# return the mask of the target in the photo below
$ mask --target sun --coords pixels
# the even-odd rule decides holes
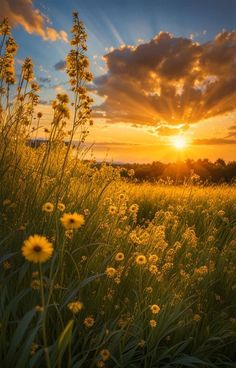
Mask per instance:
[[[181,150],[185,148],[186,146],[186,140],[184,136],[178,135],[180,136],[176,136],[174,137],[172,142],[173,146],[179,150]]]

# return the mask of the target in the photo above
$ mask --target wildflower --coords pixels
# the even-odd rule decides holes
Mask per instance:
[[[35,234],[35,235],[31,236],[26,240],[25,241],[22,247],[22,253],[23,255],[28,261],[36,263],[46,262],[52,255],[53,251],[53,247],[51,243],[48,241],[46,237]]]
[[[193,317],[193,321],[198,322],[201,320],[201,316],[199,314],[195,314]]]
[[[103,361],[106,361],[110,358],[110,354],[109,350],[105,349],[104,349],[100,351],[100,355]]]
[[[43,307],[38,305],[35,307],[35,311],[38,312],[43,312]]]
[[[95,321],[93,317],[91,316],[89,316],[85,318],[83,324],[84,322],[85,327],[90,328],[94,325]]]
[[[126,199],[126,195],[123,193],[122,193],[119,195],[119,199],[122,201]]]
[[[77,229],[81,227],[84,223],[85,222],[84,217],[83,215],[76,213],[65,213],[60,219],[63,225],[66,229]]]
[[[124,253],[120,252],[118,252],[115,257],[116,262],[117,261],[121,261],[124,260]]]
[[[71,239],[72,239],[73,235],[73,230],[66,230],[65,233],[66,238]]]
[[[156,265],[150,265],[149,270],[151,274],[156,274],[158,271],[158,269]]]
[[[117,213],[117,207],[113,205],[112,205],[108,207],[110,208],[108,210],[109,214],[114,215]]]
[[[42,207],[42,211],[44,212],[51,213],[53,212],[54,206],[51,202],[46,202]]]
[[[148,294],[151,294],[153,290],[153,288],[151,287],[146,287],[145,290]]]
[[[65,210],[65,205],[63,203],[59,202],[57,206],[58,210],[62,212]]]
[[[116,274],[117,272],[115,268],[111,267],[107,267],[105,272],[106,274],[109,278],[113,278]]]
[[[101,360],[100,360],[96,362],[96,366],[99,368],[103,368],[105,365],[105,363]]]
[[[39,345],[33,342],[31,346],[30,354],[33,355],[34,355],[36,351],[39,347]]]
[[[11,200],[9,199],[5,199],[3,202],[3,206],[7,206],[11,204]]]
[[[148,259],[150,263],[155,264],[156,264],[158,260],[158,256],[154,254],[153,254],[151,255],[150,255]]]
[[[4,263],[3,261],[3,266],[4,270],[9,270],[11,267],[11,263],[9,261],[5,261]]]
[[[139,343],[138,342],[138,347],[143,348],[144,347],[146,342],[144,341],[146,340],[141,339]]]
[[[194,271],[197,276],[203,276],[207,274],[208,272],[208,267],[206,266],[202,266],[198,268]]]
[[[75,302],[70,302],[67,306],[70,311],[72,311],[72,313],[76,314],[82,310],[83,308],[83,303],[82,303],[79,301],[73,301]]]
[[[84,215],[87,216],[90,214],[90,213],[89,209],[84,209]]]
[[[35,279],[31,281],[31,288],[35,290],[39,290],[40,288],[40,280],[39,279]]]
[[[150,306],[150,309],[153,314],[158,314],[160,311],[160,307],[156,304],[154,304]]]
[[[149,321],[149,325],[153,328],[155,328],[157,326],[157,322],[153,319]]]
[[[138,255],[135,260],[135,261],[138,265],[142,265],[147,263],[147,260],[145,256],[143,255]]]
[[[133,213],[137,213],[139,208],[138,204],[132,204],[129,208],[129,212]]]

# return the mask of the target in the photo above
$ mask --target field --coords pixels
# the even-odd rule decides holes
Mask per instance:
[[[31,81],[33,69],[30,59],[24,63],[17,95],[10,104],[12,63],[16,47],[11,39],[6,46],[8,66],[2,69],[2,84],[9,87],[2,93],[0,163],[0,204],[1,282],[0,325],[1,368],[125,367],[204,367],[236,367],[236,189],[235,185],[207,186],[196,182],[194,177],[180,187],[167,182],[136,184],[133,171],[128,171],[125,178],[120,177],[123,170],[104,164],[99,169],[93,161],[83,161],[84,153],[79,146],[76,151],[72,148],[74,133],[80,132],[82,142],[87,134],[87,126],[91,125],[89,99],[80,82],[91,78],[84,69],[88,66],[82,56],[82,71],[77,77],[78,88],[73,90],[75,97],[74,121],[68,144],[64,144],[65,119],[69,117],[68,96],[59,94],[53,103],[54,119],[48,132],[48,140],[34,148],[34,141],[37,137],[37,129],[31,130],[34,116],[38,125],[42,115],[34,109],[37,104],[37,85]],[[69,54],[70,77],[74,79],[73,68],[75,54]],[[9,39],[6,32],[2,45]]]

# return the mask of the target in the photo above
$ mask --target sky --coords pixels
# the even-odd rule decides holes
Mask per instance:
[[[43,122],[45,126],[50,122],[51,114],[50,102],[54,99],[57,93],[67,92],[69,87],[64,65],[64,59],[70,48],[69,42],[73,11],[78,11],[81,19],[85,25],[88,36],[88,55],[94,79],[90,87],[94,98],[93,114],[95,123],[86,142],[92,145],[92,155],[99,160],[103,159],[124,162],[144,162],[161,161],[168,162],[190,158],[208,158],[213,161],[220,157],[228,161],[236,159],[236,25],[235,21],[236,7],[236,0],[85,0],[46,0],[0,0],[1,15],[8,17],[13,28],[13,34],[19,46],[17,57],[17,68],[19,69],[25,57],[30,56],[34,62],[36,78],[41,87],[39,108],[43,113]]]

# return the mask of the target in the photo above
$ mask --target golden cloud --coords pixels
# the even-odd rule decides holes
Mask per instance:
[[[13,26],[20,25],[25,29],[25,31],[31,34],[35,33],[42,37],[45,40],[49,40],[54,41],[61,40],[65,42],[68,42],[67,34],[64,30],[58,31],[51,27],[46,26],[49,22],[48,18],[39,11],[38,9],[34,8],[32,0],[1,0],[1,17],[8,17],[9,21]]]
[[[108,53],[104,57],[107,67],[107,73],[95,79],[95,89],[97,94],[105,98],[104,102],[95,108],[95,117],[104,116],[112,123],[121,122],[160,127],[164,125],[171,127],[183,124],[188,126],[201,120],[231,112],[236,108],[236,30],[229,32],[221,32],[210,42],[203,44],[196,43],[191,39],[180,37],[174,37],[171,33],[161,32],[150,41],[136,46],[123,46]]]

